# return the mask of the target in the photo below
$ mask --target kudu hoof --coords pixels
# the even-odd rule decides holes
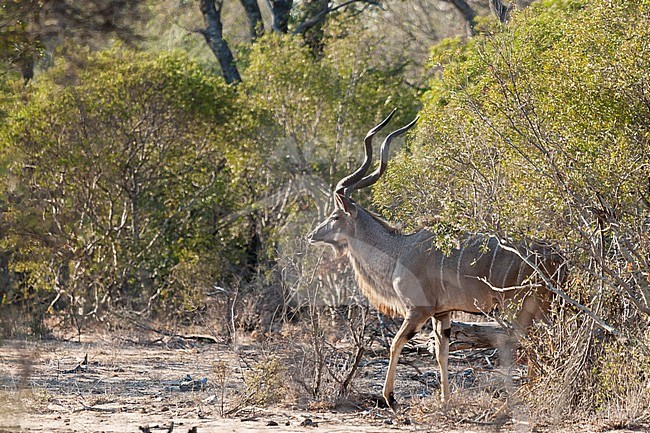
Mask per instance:
[[[396,413],[400,410],[400,405],[395,398],[393,393],[390,393],[388,397],[385,397],[385,400],[388,406]]]

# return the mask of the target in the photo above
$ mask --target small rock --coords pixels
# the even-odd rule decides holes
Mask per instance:
[[[307,418],[299,424],[301,425],[299,426],[308,427],[318,427],[318,424],[314,422],[309,418]]]
[[[278,426],[279,424],[275,421],[272,420],[270,421],[265,425],[270,426]]]

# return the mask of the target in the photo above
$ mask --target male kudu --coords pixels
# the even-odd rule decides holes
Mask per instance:
[[[395,109],[386,119],[367,133],[365,140],[365,159],[360,168],[337,183],[334,194],[337,209],[308,236],[310,243],[331,245],[338,253],[346,252],[352,264],[359,287],[374,307],[383,313],[393,316],[398,314],[405,318],[391,345],[389,366],[382,395],[391,407],[397,407],[393,392],[398,358],[403,347],[420,329],[429,318],[433,317],[437,359],[440,370],[443,403],[449,400],[448,361],[451,311],[460,311],[474,313],[491,311],[495,306],[516,300],[520,306],[515,321],[517,326],[524,329],[535,319],[543,316],[548,309],[550,294],[542,285],[532,282],[536,273],[543,272],[548,280],[557,278],[563,259],[549,246],[539,244],[507,246],[497,237],[485,235],[466,235],[458,247],[446,254],[435,246],[433,233],[425,229],[412,234],[404,234],[376,215],[366,210],[349,197],[354,190],[373,185],[386,169],[390,141],[413,126],[417,119],[388,135],[381,146],[380,165],[371,175],[365,175],[372,162],[372,138],[393,116]]]

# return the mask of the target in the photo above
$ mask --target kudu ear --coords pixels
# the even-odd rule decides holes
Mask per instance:
[[[349,198],[342,194],[337,193],[335,196],[336,206],[341,209],[354,218],[357,216],[357,209],[356,205],[353,200]]]

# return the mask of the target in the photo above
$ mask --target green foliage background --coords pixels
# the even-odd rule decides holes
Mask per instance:
[[[354,37],[343,38],[338,34],[349,27],[332,27],[331,42],[320,60],[294,36],[266,35],[244,54],[245,82],[237,89],[225,85],[212,69],[180,52],[136,51],[120,45],[96,53],[66,45],[67,61],[61,60],[26,87],[6,74],[3,110],[7,118],[0,131],[0,141],[7,178],[3,191],[3,258],[6,268],[3,304],[25,306],[38,317],[63,309],[80,330],[87,319],[100,319],[116,307],[193,318],[223,286],[229,300],[241,289],[253,303],[240,316],[246,327],[259,327],[258,308],[274,310],[279,286],[287,286],[278,268],[284,257],[294,256],[296,235],[307,231],[314,217],[308,211],[316,202],[324,210],[328,198],[314,195],[355,165],[361,150],[357,142],[371,123],[395,105],[402,107],[401,119],[414,114],[417,94],[402,83],[399,69],[374,61],[373,48],[360,40],[369,36],[360,29]]]
[[[228,161],[242,159],[241,150],[229,145],[233,141],[227,123],[236,113],[234,92],[185,56],[174,54],[155,56],[123,50],[114,50],[87,56],[83,68],[53,68],[18,99],[3,131],[4,148],[9,154],[10,184],[5,192],[7,207],[4,214],[9,228],[2,239],[13,271],[25,276],[26,281],[4,294],[4,302],[13,302],[33,296],[42,301],[38,293],[54,291],[69,296],[72,305],[87,303],[89,297],[111,303],[120,299],[136,302],[156,294],[177,308],[189,291],[167,292],[178,282],[175,276],[178,266],[191,264],[218,281],[232,261],[236,262],[239,239],[235,230],[218,231],[222,242],[221,249],[209,241],[213,215],[232,212],[234,204],[226,193],[235,186],[231,182],[235,170]]]

